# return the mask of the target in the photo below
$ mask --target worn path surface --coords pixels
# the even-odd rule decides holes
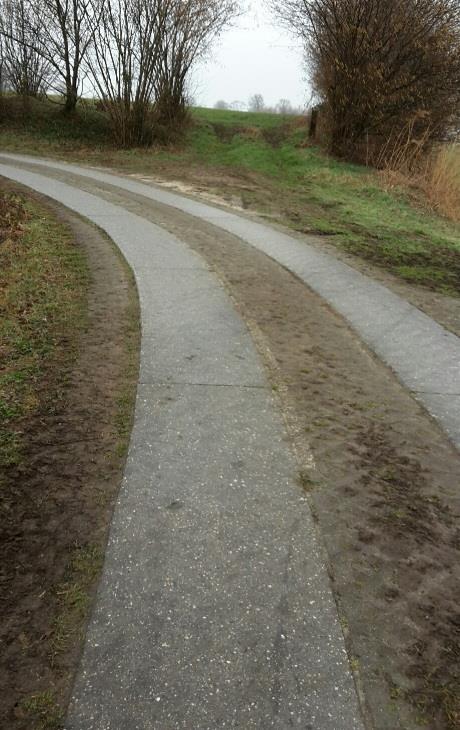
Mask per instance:
[[[227,211],[145,184],[97,170],[51,161],[46,162],[29,157],[3,154],[4,158],[27,166],[44,165],[48,175],[59,170],[119,187],[176,208],[234,234],[270,256],[294,273],[330,303],[336,311],[342,314],[366,343],[395,373],[401,381],[439,422],[456,445],[460,447],[460,340],[413,306],[383,286],[329,255],[318,252],[304,243],[260,223],[246,219]]]
[[[113,525],[104,574],[67,723],[69,730],[159,728],[300,728],[322,730],[362,728],[360,713],[322,552],[308,506],[296,481],[296,467],[270,390],[247,330],[215,278],[199,257],[174,237],[141,218],[86,192],[37,174],[1,165],[0,173],[40,191],[94,221],[117,242],[133,268],[139,287],[143,331],[140,381],[134,428],[125,478]]]

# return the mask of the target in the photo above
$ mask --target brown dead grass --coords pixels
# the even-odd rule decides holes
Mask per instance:
[[[407,143],[396,150],[386,161],[380,174],[386,189],[405,188],[413,192],[421,204],[428,207],[438,214],[455,222],[460,222],[460,143],[442,144],[426,154],[422,145]]]
[[[441,147],[434,154],[427,167],[425,178],[425,192],[432,208],[454,221],[460,221],[460,144],[453,144]]]
[[[27,218],[27,212],[22,202],[19,197],[11,193],[4,191],[0,191],[0,244],[8,239],[17,237],[23,230],[23,224]]]

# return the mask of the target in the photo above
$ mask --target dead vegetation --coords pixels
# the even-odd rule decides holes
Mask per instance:
[[[411,139],[386,160],[380,173],[381,178],[388,189],[402,188],[414,191],[422,196],[422,201],[433,211],[455,222],[460,222],[460,145],[457,143],[437,145],[428,150],[419,147],[416,141]]]
[[[27,214],[23,203],[19,197],[13,194],[0,190],[0,244],[9,239],[18,237],[22,231],[22,224],[27,218]]]

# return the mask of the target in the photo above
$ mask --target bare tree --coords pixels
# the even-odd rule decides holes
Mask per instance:
[[[219,100],[214,104],[214,108],[216,109],[223,110],[228,110],[229,108],[229,104],[224,100]]]
[[[246,104],[243,102],[239,100],[235,100],[230,103],[229,108],[235,111],[245,111],[246,109]]]
[[[30,7],[26,0],[3,0],[0,4],[0,32],[2,40],[3,81],[18,94],[25,97],[34,96],[46,92],[52,82],[54,74],[51,64],[36,48],[36,43],[40,30],[36,23]]]
[[[249,110],[253,112],[263,112],[265,109],[265,104],[263,96],[260,94],[255,94],[250,97],[248,105]]]
[[[94,84],[104,106],[110,117],[117,143],[123,146],[149,143],[151,131],[147,123],[154,97],[156,78],[160,62],[161,40],[168,22],[167,16],[174,0],[106,0],[100,14],[98,14],[98,0],[90,0],[94,3],[90,14],[93,21],[94,45],[89,55],[88,64]]]
[[[276,112],[281,115],[290,115],[295,113],[291,103],[288,99],[281,99],[280,100],[276,106]]]
[[[281,21],[303,39],[309,60],[314,85],[330,119],[332,146],[337,153],[349,153],[368,134],[388,135],[392,129],[400,129],[416,116],[419,125],[434,135],[442,132],[452,117],[460,113],[460,6],[458,0],[271,0],[271,4]]]
[[[94,19],[93,30],[95,40],[88,62],[94,84],[110,116],[118,143],[125,145],[152,143],[155,128],[164,127],[169,129],[184,119],[187,103],[187,83],[192,66],[207,50],[211,41],[229,21],[237,9],[234,0],[105,0],[102,12],[98,15],[98,0],[88,0],[95,5],[88,14]]]
[[[23,52],[40,56],[46,65],[53,70],[55,79],[55,89],[64,95],[65,102],[64,109],[71,113],[75,108],[81,90],[82,76],[82,66],[92,39],[92,30],[97,20],[98,9],[96,1],[86,0],[23,0],[24,18],[27,25],[19,36],[10,26],[3,26],[0,31],[4,38],[23,47]],[[89,23],[90,16],[89,12],[90,6],[93,22]]]
[[[83,64],[93,39],[93,29],[100,16],[103,0],[94,1],[88,0],[31,0],[40,24],[40,47],[43,57],[48,60],[55,70],[60,83],[59,89],[64,96],[66,112],[71,112],[75,109],[82,86]]]
[[[198,61],[203,59],[215,39],[237,14],[239,7],[237,0],[174,0],[168,15],[168,24],[161,40],[160,64],[156,80],[156,110],[160,123],[170,125],[181,119],[185,110],[186,88],[191,69]]]

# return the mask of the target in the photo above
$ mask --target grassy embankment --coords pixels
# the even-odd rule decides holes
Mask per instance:
[[[1,527],[7,535],[11,514],[18,506],[9,491],[9,476],[12,469],[16,475],[24,471],[28,457],[27,424],[39,414],[52,415],[60,406],[68,372],[78,353],[78,337],[86,321],[88,273],[86,259],[82,250],[75,245],[70,232],[36,203],[0,189],[0,469],[0,507]],[[52,691],[31,696],[29,704],[24,703],[23,711],[30,717],[31,727],[57,727],[60,716]],[[8,635],[3,638],[8,645],[15,638]],[[43,499],[43,494],[36,494],[37,503]]]
[[[76,355],[77,339],[85,319],[87,276],[86,261],[81,250],[73,245],[67,230],[44,212],[38,205],[30,201],[24,203],[19,197],[0,193],[0,309],[2,313],[0,323],[0,485],[2,469],[20,465],[23,451],[22,423],[37,410],[43,397],[49,398],[48,408],[54,408],[61,384],[54,382],[52,387],[44,387],[44,381],[52,366],[55,373],[57,362],[63,374]]]
[[[3,560],[0,580],[5,621],[0,639],[5,652],[0,670],[2,692],[0,713],[13,729],[56,730],[60,724],[93,592],[100,573],[108,523],[129,440],[137,374],[138,320],[134,286],[129,273],[130,293],[114,299],[116,325],[110,328],[103,318],[94,316],[103,304],[103,293],[94,292],[102,275],[90,269],[90,259],[81,241],[77,241],[70,225],[60,223],[52,211],[24,193],[16,193],[8,183],[0,188],[0,545]],[[108,378],[99,372],[95,344],[108,355]],[[94,373],[95,388],[86,389],[86,372]]]
[[[34,104],[25,121],[12,112],[0,129],[0,149],[64,158],[94,164],[107,165],[125,172],[139,173],[183,181],[230,198],[236,196],[243,206],[271,216],[298,231],[326,236],[335,245],[387,269],[407,281],[427,286],[437,291],[455,295],[460,295],[460,224],[430,210],[428,196],[398,184],[388,186],[380,175],[367,168],[338,161],[327,156],[318,147],[307,146],[305,124],[302,119],[287,119],[274,115],[200,109],[193,110],[193,121],[182,144],[173,149],[135,150],[116,150],[110,144],[106,119],[89,104],[83,106],[75,121],[64,120],[55,107],[44,104]],[[460,152],[453,148],[448,154],[458,157],[458,176],[455,171],[457,164],[450,164],[451,181],[460,188]]]
[[[86,260],[82,250],[75,246],[70,232],[37,204],[0,189],[0,472],[0,526],[7,542],[10,523],[14,524],[11,511],[24,509],[24,504],[16,504],[17,493],[10,494],[10,473],[22,474],[27,467],[28,453],[27,431],[29,422],[40,414],[52,415],[61,403],[68,372],[78,353],[78,338],[86,320],[88,274]],[[30,720],[30,727],[56,728],[61,714],[50,691],[31,696],[21,710]],[[7,647],[17,638],[6,633],[1,637]],[[62,609],[59,618],[75,613],[73,605],[69,610]],[[39,503],[45,496],[38,492],[34,497]],[[81,610],[80,622],[84,620],[86,605]],[[78,582],[74,571],[74,586]],[[8,616],[12,626],[15,622]]]

